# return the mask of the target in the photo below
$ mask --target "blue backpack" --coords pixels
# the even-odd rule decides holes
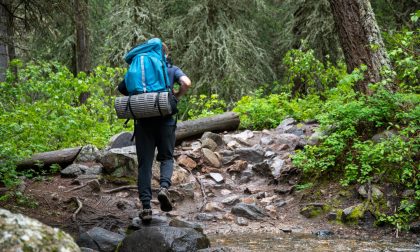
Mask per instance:
[[[162,50],[162,41],[158,38],[153,38],[139,45],[128,52],[125,57],[125,61],[130,65],[125,76],[125,82],[128,93],[132,95],[149,92],[159,92],[170,91],[168,74],[167,69],[166,58]]]

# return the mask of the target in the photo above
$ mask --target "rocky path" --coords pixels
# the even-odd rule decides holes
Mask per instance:
[[[310,122],[300,125],[292,119],[286,119],[277,129],[260,131],[248,131],[215,134],[207,131],[199,140],[184,141],[175,151],[176,164],[170,193],[175,206],[174,211],[167,213],[161,212],[155,196],[152,202],[155,226],[188,227],[210,236],[237,234],[262,233],[279,234],[290,233],[309,234],[317,236],[355,237],[369,237],[376,239],[387,237],[391,240],[395,235],[391,229],[373,227],[368,216],[360,216],[359,225],[342,225],[343,216],[337,216],[337,209],[344,209],[357,205],[359,199],[352,188],[343,190],[336,181],[330,181],[322,187],[299,191],[299,173],[292,165],[290,157],[296,149],[302,148],[307,144],[315,144],[321,133],[315,131],[317,124]],[[127,230],[142,230],[142,226],[137,216],[140,205],[135,185],[137,174],[137,163],[134,146],[128,146],[131,134],[123,133],[113,138],[107,149],[98,151],[93,145],[84,147],[74,163],[61,171],[61,175],[39,181],[33,180],[27,181],[22,190],[28,202],[35,204],[35,208],[7,204],[0,206],[16,212],[20,212],[40,220],[46,224],[59,227],[68,232],[78,240],[79,245],[94,248],[98,241],[92,242],[93,237],[108,237],[104,244],[114,244],[100,251],[111,251],[127,234]],[[153,186],[155,195],[159,184],[159,164],[155,163],[153,169]],[[411,233],[401,234],[408,239],[416,238]],[[205,246],[200,237],[192,239]]]

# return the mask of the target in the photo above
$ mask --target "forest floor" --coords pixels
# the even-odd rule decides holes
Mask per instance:
[[[13,212],[17,212],[39,220],[45,224],[63,229],[77,239],[79,234],[93,227],[98,226],[116,232],[124,233],[125,229],[132,223],[132,219],[137,217],[140,206],[136,189],[131,189],[107,194],[106,190],[118,187],[105,181],[101,186],[101,192],[93,193],[91,189],[87,186],[77,190],[69,191],[77,187],[73,179],[51,176],[26,181],[26,188],[22,197],[14,198],[0,202],[0,207],[5,208]],[[198,223],[202,225],[205,233],[209,235],[220,235],[236,233],[262,233],[279,234],[287,232],[313,234],[321,230],[333,231],[335,237],[347,239],[380,240],[415,243],[418,238],[415,234],[407,232],[400,232],[397,239],[395,230],[389,227],[377,227],[373,225],[347,225],[326,221],[325,215],[309,219],[299,214],[300,210],[312,196],[301,192],[294,192],[283,197],[286,204],[275,213],[261,220],[249,220],[247,225],[242,226],[237,224],[233,215],[227,211],[223,211],[212,220],[208,221],[201,221],[196,219],[196,215],[201,212],[200,207],[202,199],[175,202],[175,209],[168,213],[161,212],[157,201],[152,201],[153,215],[162,218],[180,218]],[[254,187],[261,191],[272,191],[276,186],[267,184],[264,179],[254,182]],[[325,192],[337,192],[340,186],[335,183],[330,183],[321,190]],[[324,202],[334,194],[327,193],[320,196],[319,201]],[[79,207],[76,198],[83,204],[79,212],[75,215],[76,211]],[[215,190],[215,199],[225,197]],[[239,186],[234,191],[243,191],[243,187]],[[252,191],[253,187],[246,187]]]

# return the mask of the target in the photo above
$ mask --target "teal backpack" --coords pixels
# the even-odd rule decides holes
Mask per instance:
[[[162,49],[162,41],[158,38],[153,38],[137,46],[128,52],[125,57],[125,61],[130,65],[125,76],[125,82],[128,93],[132,95],[150,92],[161,92],[170,91],[166,58]]]

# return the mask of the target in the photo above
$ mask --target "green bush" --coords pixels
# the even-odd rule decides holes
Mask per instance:
[[[56,63],[47,63],[29,64],[23,67],[21,63],[15,62],[18,67],[18,75],[14,76],[9,73],[7,82],[0,83],[1,94],[0,99],[0,135],[2,140],[0,144],[0,181],[8,185],[12,183],[15,176],[14,164],[20,159],[28,157],[34,153],[55,150],[62,148],[79,146],[89,143],[102,148],[107,142],[110,136],[122,130],[122,122],[117,120],[113,105],[116,82],[122,74],[123,70],[99,66],[90,74],[81,73],[76,77],[66,68]],[[86,103],[80,104],[79,96],[87,91],[90,95]]]

